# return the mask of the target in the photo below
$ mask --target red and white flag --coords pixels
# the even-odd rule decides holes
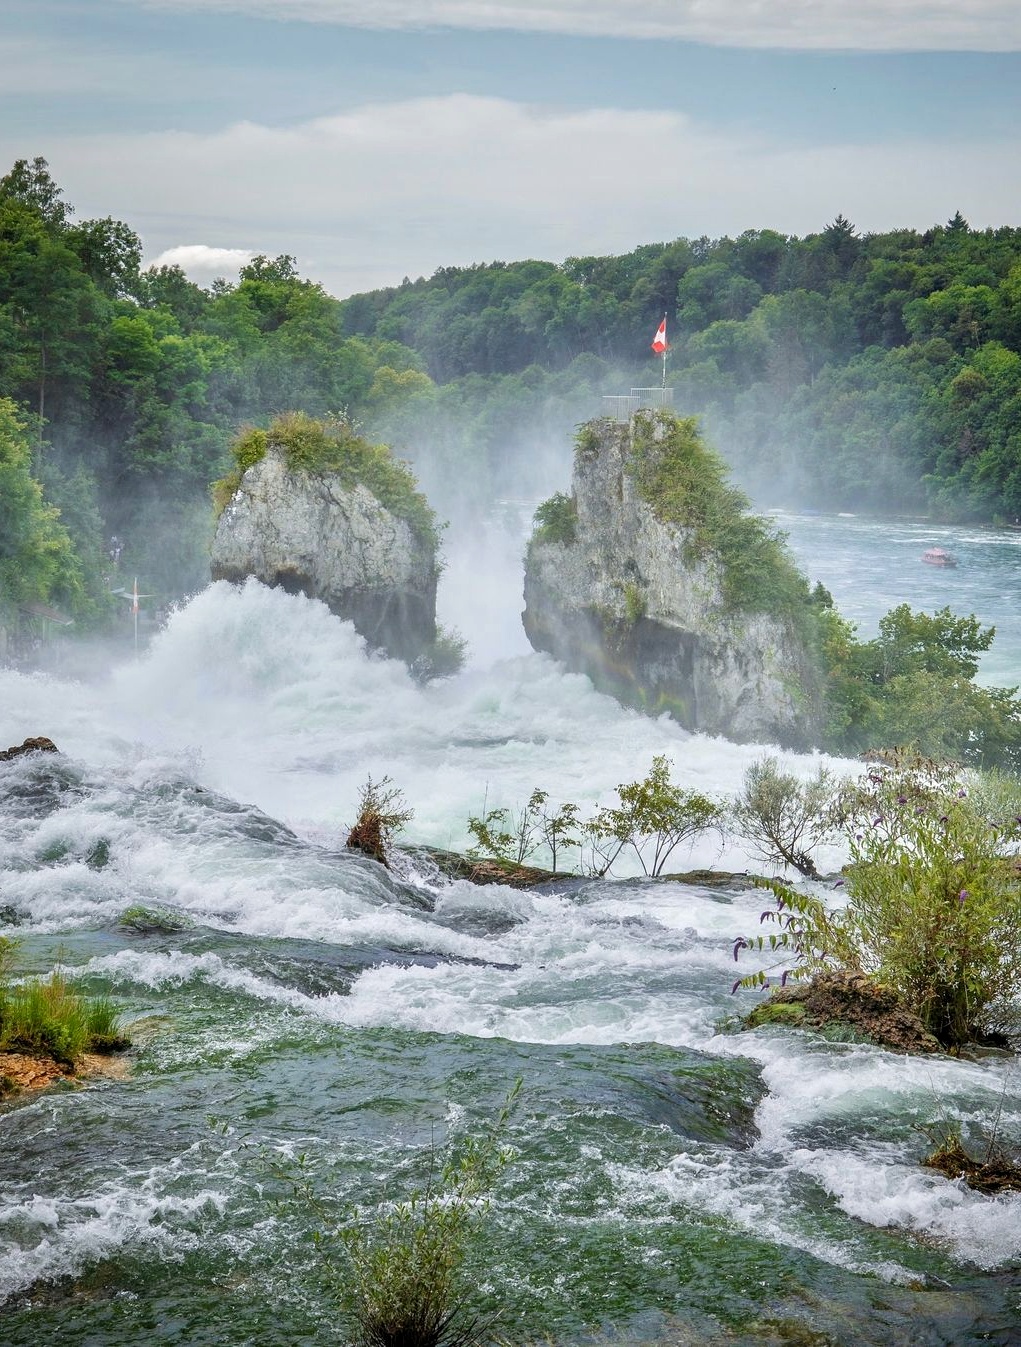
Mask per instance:
[[[139,611],[139,596],[137,588],[137,576],[134,580],[132,596],[132,614],[137,615]]]
[[[665,314],[658,328],[651,346],[653,352],[658,355],[662,354],[670,349],[666,334],[666,317]]]

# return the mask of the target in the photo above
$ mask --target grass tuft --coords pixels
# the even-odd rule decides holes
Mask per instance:
[[[106,997],[88,997],[79,991],[72,979],[58,968],[47,979],[32,979],[13,984],[8,981],[15,945],[11,940],[0,939],[0,1050],[26,1052],[50,1058],[72,1067],[86,1051],[115,1051],[128,1046],[128,1040],[119,1032],[117,1012]]]

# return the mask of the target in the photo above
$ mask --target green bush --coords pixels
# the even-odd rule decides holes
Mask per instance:
[[[468,642],[457,629],[438,626],[435,638],[412,662],[409,670],[416,681],[423,684],[459,673],[464,667],[467,658]]]
[[[496,1317],[478,1308],[477,1248],[493,1190],[512,1153],[503,1140],[523,1083],[517,1079],[496,1118],[480,1136],[469,1137],[441,1163],[432,1149],[425,1184],[406,1197],[348,1211],[339,1222],[335,1202],[318,1187],[314,1165],[306,1154],[285,1162],[262,1151],[264,1167],[273,1179],[282,1180],[293,1196],[319,1222],[313,1238],[324,1260],[327,1288],[342,1314],[353,1326],[352,1338],[364,1347],[468,1347],[492,1340]]]
[[[535,512],[532,540],[537,543],[555,543],[570,545],[576,541],[577,507],[574,497],[561,493],[557,493],[538,506]]]
[[[406,521],[421,540],[435,549],[440,541],[437,520],[408,466],[395,458],[387,445],[373,444],[358,435],[344,415],[316,419],[296,410],[277,416],[266,430],[248,427],[233,444],[234,466],[228,475],[213,485],[214,501],[219,513],[227,506],[247,469],[262,459],[270,446],[282,449],[291,470],[335,475],[347,491],[358,485],[366,487],[387,510]]]
[[[855,639],[852,628],[830,614],[823,649],[827,669],[830,713],[829,744],[837,751],[850,754],[878,748],[906,746],[931,757],[949,758],[980,768],[1004,767],[1014,772],[1021,771],[1021,702],[1014,689],[985,688],[975,683],[980,657],[992,644],[994,628],[982,628],[974,615],[959,617],[945,607],[932,615],[914,612],[905,604],[884,615],[877,638],[862,644]]]
[[[606,876],[624,851],[633,851],[646,875],[660,875],[674,849],[706,832],[722,828],[724,807],[700,793],[686,790],[671,782],[669,759],[659,754],[644,779],[618,785],[618,806],[599,808],[593,817],[582,820],[578,806],[567,801],[554,808],[546,791],[536,786],[523,809],[516,814],[505,808],[484,811],[482,816],[469,816],[468,829],[477,842],[469,856],[490,856],[506,864],[523,864],[543,846],[549,853],[554,874],[564,851],[580,850],[589,873]]]
[[[777,905],[762,915],[772,934],[736,942],[735,959],[742,949],[770,950],[794,961],[783,976],[803,976],[829,966],[863,973],[891,988],[945,1047],[955,1051],[967,1042],[1014,1031],[1021,1021],[1021,870],[1017,867],[1021,824],[1017,815],[989,814],[982,789],[969,794],[969,779],[949,766],[916,758],[895,758],[889,765],[876,765],[840,800],[851,854],[846,873],[847,905],[843,910],[828,911],[820,900],[771,883]],[[745,985],[766,985],[770,977],[762,970],[739,981]]]
[[[243,429],[236,438],[231,449],[234,462],[229,472],[211,485],[215,512],[219,516],[230,502],[240,485],[246,471],[264,458],[268,445],[268,435],[266,430],[251,426]]]
[[[515,815],[505,808],[484,811],[483,816],[469,816],[468,829],[476,843],[467,853],[473,858],[490,857],[505,865],[522,865],[544,845],[549,853],[552,872],[556,875],[559,861],[565,852],[579,849],[585,825],[581,822],[577,805],[566,801],[557,807],[551,804],[548,792],[536,786],[531,793],[523,809]]]
[[[624,850],[632,849],[647,876],[661,875],[669,857],[682,842],[691,842],[704,832],[721,829],[724,815],[723,806],[698,792],[685,790],[670,780],[670,763],[664,755],[656,755],[644,780],[619,784],[617,790],[620,803],[617,807],[602,808],[586,826],[586,833],[596,859],[595,869],[599,875],[606,874]]]
[[[788,866],[811,878],[817,877],[817,870],[810,851],[833,832],[831,803],[834,789],[833,775],[820,766],[815,776],[807,781],[782,771],[776,758],[766,756],[751,764],[746,771],[741,791],[733,803],[731,812],[739,833],[751,842],[757,855],[767,863]]]

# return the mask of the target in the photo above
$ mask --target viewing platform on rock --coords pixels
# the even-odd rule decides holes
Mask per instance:
[[[628,395],[602,395],[604,417],[620,423],[627,423],[635,412],[641,410],[673,407],[674,389],[670,387],[654,387],[638,388],[632,387]]]

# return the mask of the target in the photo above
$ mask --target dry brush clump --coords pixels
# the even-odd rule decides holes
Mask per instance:
[[[401,790],[393,784],[388,775],[375,782],[369,775],[359,794],[357,818],[347,837],[346,846],[359,851],[388,868],[388,851],[394,839],[413,817],[414,811],[409,807]]]

